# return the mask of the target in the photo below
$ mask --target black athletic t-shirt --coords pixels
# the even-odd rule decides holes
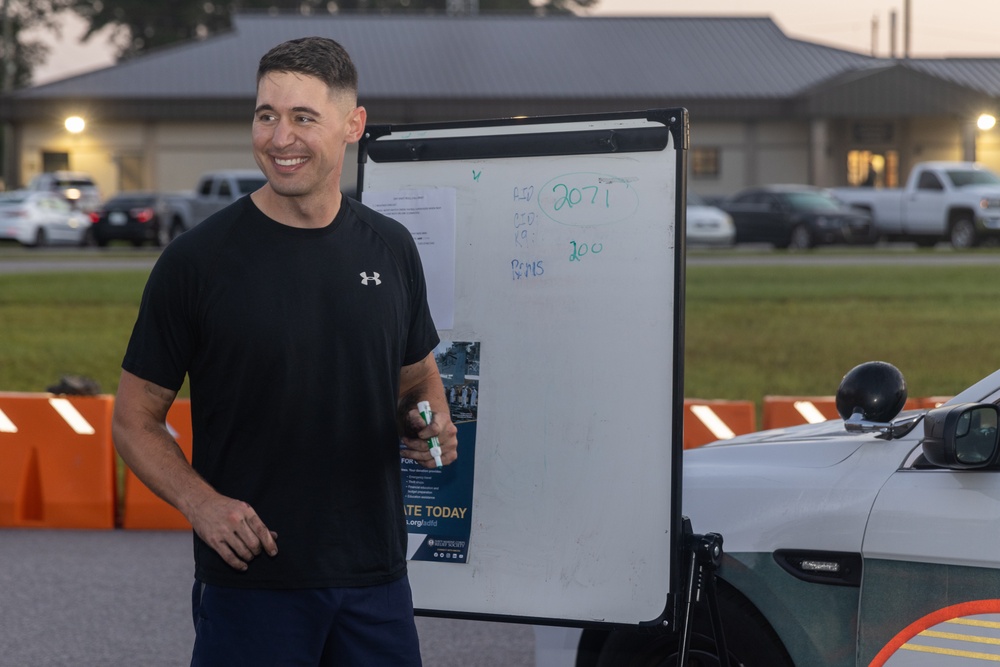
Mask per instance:
[[[279,555],[254,558],[245,574],[235,571],[195,535],[196,578],[206,583],[230,586],[289,588],[373,585],[404,575],[406,534],[400,486],[399,445],[395,419],[400,368],[424,359],[439,341],[427,304],[425,282],[416,246],[404,226],[346,197],[333,223],[321,229],[293,228],[271,220],[246,196],[167,245],[150,275],[122,368],[157,385],[177,391],[188,374],[192,406],[194,468],[220,493],[248,502],[278,538]]]

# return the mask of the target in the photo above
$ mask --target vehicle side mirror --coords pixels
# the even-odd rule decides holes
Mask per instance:
[[[924,439],[922,445],[923,455],[932,465],[952,469],[974,469],[987,467],[996,463],[998,456],[998,424],[1000,420],[1000,408],[992,404],[978,404],[966,403],[929,410],[924,419]]]

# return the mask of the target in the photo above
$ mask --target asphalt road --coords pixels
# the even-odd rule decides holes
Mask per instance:
[[[0,529],[0,667],[180,667],[189,664],[193,633],[190,604],[193,565],[190,534],[185,531],[76,531]],[[524,625],[421,617],[417,619],[425,667],[528,667],[535,664],[533,628]]]
[[[934,250],[917,250],[913,244],[898,243],[859,248],[832,247],[800,252],[776,251],[764,244],[743,244],[734,248],[718,249],[689,248],[687,265],[769,265],[792,264],[827,265],[919,264],[928,265],[979,265],[1000,263],[1000,250],[994,247],[971,251],[956,251],[944,244],[939,244]],[[108,249],[88,248],[58,248],[28,249],[12,246],[0,247],[0,275],[5,274],[105,270],[151,269],[158,256],[159,249],[147,247],[139,249],[117,247]]]
[[[109,251],[95,248],[57,248],[27,249],[11,246],[2,246],[0,250],[0,274],[9,274],[74,271],[148,269],[152,267],[159,254],[158,249],[149,248],[135,249],[114,249]]]

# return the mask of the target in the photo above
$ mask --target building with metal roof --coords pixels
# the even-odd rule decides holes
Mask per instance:
[[[771,182],[804,182],[832,186],[861,182],[871,160],[883,184],[894,185],[918,159],[976,159],[1000,168],[1000,142],[974,126],[979,114],[1000,112],[1000,59],[879,59],[788,37],[770,18],[460,16],[377,14],[284,15],[244,14],[235,16],[231,32],[151,52],[105,69],[14,92],[0,104],[0,118],[14,128],[12,180],[26,183],[34,174],[59,167],[92,172],[106,194],[123,189],[178,189],[191,187],[200,170],[253,167],[249,146],[249,127],[255,99],[255,70],[260,57],[271,45],[296,37],[319,34],[339,40],[352,55],[360,73],[360,99],[374,124],[686,107],[691,115],[690,187],[705,194],[727,194],[745,186]],[[61,121],[72,114],[87,120],[85,132],[69,135]]]

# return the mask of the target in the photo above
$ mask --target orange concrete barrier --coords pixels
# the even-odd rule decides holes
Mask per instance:
[[[0,392],[0,527],[83,528],[110,529],[115,527],[115,460],[111,437],[112,396],[57,396],[50,394]]]
[[[130,469],[126,469],[125,492],[122,527],[126,529],[191,529],[190,524],[180,512],[154,494],[145,484],[140,481]],[[167,415],[167,426],[190,462],[192,453],[192,432],[190,399],[177,399],[173,404]]]
[[[952,398],[952,396],[931,396],[918,399],[919,407],[923,409],[932,409],[940,406]]]
[[[831,419],[839,419],[834,396],[810,397],[765,396],[763,404],[763,430],[788,427],[805,424],[817,423]]]
[[[755,405],[749,401],[737,401],[684,399],[684,428],[683,445],[684,449],[691,449],[718,440],[724,440],[755,431]]]
[[[765,396],[763,406],[763,430],[823,422],[832,419],[841,419],[836,407],[836,400],[834,396],[803,397],[775,396]],[[916,409],[922,407],[921,399],[908,399],[904,405],[903,410]]]

